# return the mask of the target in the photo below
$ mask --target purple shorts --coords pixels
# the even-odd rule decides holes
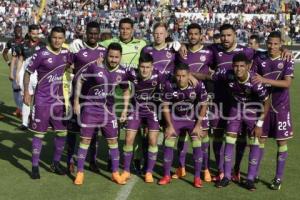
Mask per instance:
[[[29,127],[32,131],[37,132],[43,132],[41,133],[47,132],[49,126],[51,126],[52,127],[54,131],[65,131],[66,129],[65,111],[65,107],[61,102],[57,102],[59,103],[47,105],[36,105],[38,104],[33,105]]]
[[[251,135],[253,130],[255,127],[257,119],[258,121],[258,116],[257,111],[248,109],[244,109],[238,110],[239,109],[235,107],[231,107],[229,114],[229,117],[227,123],[227,128],[226,132],[232,134],[240,135],[242,132],[246,132],[250,137]]]
[[[145,125],[149,130],[150,131],[159,131],[159,122],[157,118],[157,116],[155,112],[147,111],[149,112],[144,112],[143,114],[138,112],[131,112],[128,117],[127,128],[127,130],[132,130],[137,131],[140,127],[141,125]]]
[[[197,136],[192,133],[193,130],[195,126],[195,121],[191,120],[187,120],[181,119],[183,120],[175,119],[177,120],[172,120],[173,125],[176,133],[175,134],[173,137],[176,138],[180,135],[188,133],[192,138]]]
[[[118,137],[118,125],[116,117],[114,114],[108,112],[96,110],[97,108],[95,109],[83,109],[81,115],[81,122],[79,123],[81,127],[80,135],[81,137],[90,139],[93,136],[97,129],[100,129],[102,133],[105,137],[107,139],[114,139]]]
[[[277,140],[284,140],[289,139],[293,137],[293,133],[292,126],[290,111],[288,110],[280,110],[279,114],[274,112],[270,110],[265,119],[263,127],[263,133],[262,137],[267,138],[267,137],[274,138]]]

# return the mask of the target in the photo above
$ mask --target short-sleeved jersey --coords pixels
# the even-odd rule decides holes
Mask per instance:
[[[41,41],[36,41],[38,42],[33,43],[29,40],[26,40],[25,42],[18,46],[17,50],[16,48],[17,56],[22,56],[24,61],[32,56],[34,53],[43,48],[47,46],[46,45],[45,43]]]
[[[132,70],[128,70],[127,75],[128,81],[132,82],[132,90],[134,94],[131,102],[134,106],[139,108],[139,111],[155,111],[156,101],[157,103],[160,99],[160,93],[158,93],[162,84],[164,84],[167,79],[167,75],[163,73],[161,73],[157,70],[153,70],[152,74],[148,79],[144,80],[140,78],[139,73],[137,69],[130,69]]]
[[[293,77],[294,75],[294,61],[288,61],[284,60],[280,57],[274,59],[270,58],[267,52],[262,52],[255,55],[252,68],[259,74],[266,78],[274,80],[283,80],[287,76]],[[266,85],[269,89],[270,94],[271,98],[271,106],[272,110],[276,112],[280,112],[281,109],[290,109],[290,107],[289,88],[269,87],[271,86]]]
[[[24,41],[24,39],[22,38],[20,39],[12,39],[8,40],[8,43],[7,41],[5,49],[10,50],[11,50],[12,57],[13,56],[17,56],[17,50],[20,44],[21,45]]]
[[[74,84],[77,80],[81,72],[90,64],[97,61],[96,60],[100,57],[102,57],[104,58],[106,53],[106,49],[104,47],[98,46],[94,48],[87,46],[89,45],[84,44],[85,48],[84,48],[80,50],[76,53],[72,54],[72,61],[74,65],[74,71],[73,69],[74,77],[73,82]]]
[[[208,74],[209,71],[213,64],[213,56],[212,51],[211,51],[208,49],[203,49],[201,46],[201,48],[195,51],[193,51],[190,49],[188,49],[186,59],[183,58],[179,55],[177,55],[178,61],[179,61],[188,65],[191,72],[198,72],[206,74]]]
[[[189,85],[187,88],[180,88],[176,83],[169,81],[168,81],[164,84],[163,89],[163,93],[162,98],[163,102],[167,102],[171,103],[172,111],[171,116],[172,114],[173,118],[177,118],[189,120],[194,120],[196,119],[199,112],[199,109],[200,103],[206,102],[208,98],[206,90],[204,84],[200,80],[196,86]]]
[[[28,66],[26,70],[30,73],[34,73],[34,71],[37,71],[38,78],[38,82],[36,87],[34,96],[35,104],[51,104],[55,102],[59,99],[62,99],[63,94],[62,93],[62,78],[66,67],[70,62],[70,55],[69,50],[63,49],[58,53],[53,52],[50,47],[46,47],[41,49],[35,53],[34,53]]]
[[[176,53],[174,49],[169,47],[167,45],[164,47],[160,49],[155,48],[153,45],[150,45],[143,48],[142,53],[146,53],[150,54],[153,58],[154,62],[153,63],[155,69],[162,73],[173,73],[175,65]]]
[[[122,54],[121,65],[122,65],[127,68],[137,68],[141,51],[146,46],[146,42],[143,40],[138,39],[134,38],[129,42],[127,43],[122,42],[119,38],[114,38],[100,42],[101,45],[107,48],[111,43],[115,42],[120,44],[122,48]]]
[[[81,77],[85,85],[84,89],[88,91],[82,92],[87,95],[82,96],[85,102],[84,108],[85,107],[93,112],[103,112],[107,111],[113,113],[113,109],[115,102],[115,89],[119,84],[121,88],[124,89],[128,88],[127,77],[126,72],[127,74],[126,68],[119,66],[113,70],[109,70],[107,67],[102,65],[100,66],[95,63],[91,63],[87,68],[83,70]]]
[[[211,76],[213,81],[222,81],[224,85],[225,84],[226,84],[233,97],[235,101],[235,103],[250,103],[261,102],[265,101],[268,97],[268,93],[266,88],[261,84],[256,84],[252,82],[252,78],[256,75],[252,72],[248,72],[248,78],[243,82],[241,82],[236,78],[233,70],[227,70],[223,68],[218,68],[215,73]]]
[[[243,53],[249,58],[247,59],[252,60],[254,55],[254,50],[250,48],[242,46],[243,45],[237,45],[236,48],[229,52],[228,52],[219,44],[214,44],[207,47],[213,52],[213,61],[214,59],[213,68],[215,70],[221,68],[227,70],[231,70],[232,68],[232,61],[234,56],[240,53]],[[228,96],[228,92],[226,89],[226,85],[224,85],[222,81],[216,81],[214,87],[215,100],[218,102],[218,101],[225,102],[229,102],[231,101],[226,98]]]

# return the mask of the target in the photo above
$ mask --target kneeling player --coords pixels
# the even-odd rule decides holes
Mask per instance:
[[[153,57],[149,54],[142,54],[139,60],[139,65],[138,70],[131,70],[128,74],[128,78],[133,84],[134,91],[135,93],[132,102],[133,109],[129,115],[128,120],[125,143],[124,148],[124,171],[121,176],[126,180],[130,178],[130,164],[132,159],[133,153],[133,145],[135,137],[139,128],[140,128],[140,124],[146,124],[146,126],[149,130],[148,137],[149,137],[148,142],[147,164],[145,178],[145,182],[150,183],[154,182],[153,178],[152,173],[156,160],[158,151],[157,141],[159,132],[159,124],[156,113],[157,111],[155,102],[153,98],[160,85],[164,82],[166,76],[162,74],[158,71],[153,69]]]
[[[164,177],[159,182],[160,185],[169,184],[171,179],[170,174],[173,158],[173,150],[177,136],[181,133],[188,132],[192,140],[194,167],[194,186],[199,188],[203,186],[200,177],[202,162],[201,137],[203,137],[201,123],[202,125],[202,120],[205,116],[207,108],[207,94],[203,82],[198,82],[198,84],[194,86],[189,84],[189,67],[185,64],[178,64],[175,69],[175,76],[176,82],[167,82],[163,87],[163,112],[166,122],[164,153]],[[172,113],[170,109],[172,106]]]

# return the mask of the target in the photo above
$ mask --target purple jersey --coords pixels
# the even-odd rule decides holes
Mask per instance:
[[[55,53],[48,47],[41,49],[34,54],[33,55],[31,60],[26,70],[30,73],[34,73],[34,71],[37,71],[38,77],[38,82],[35,90],[34,99],[36,104],[50,104],[55,102],[63,97],[62,90],[62,78],[66,67],[70,62],[70,52],[65,49],[61,49],[60,53]]]
[[[172,111],[171,113],[173,118],[175,119],[176,117],[182,119],[191,120],[195,120],[199,112],[199,110],[194,110],[199,107],[199,103],[202,103],[207,101],[207,93],[204,85],[203,82],[199,81],[197,85],[195,86],[190,85],[186,88],[183,89],[178,87],[176,83],[172,82],[166,82],[163,87],[163,96],[162,100],[165,102],[170,102],[172,107]]]
[[[200,48],[199,50],[193,51],[189,49],[188,48],[187,57],[188,58],[184,59],[178,55],[178,60],[183,63],[187,64],[189,67],[191,72],[198,72],[206,74],[208,74],[209,70],[213,63],[213,55],[211,51],[207,49]]]
[[[74,75],[73,83],[76,82],[81,72],[90,64],[96,61],[99,57],[103,57],[104,58],[106,53],[106,49],[104,47],[98,46],[94,48],[88,47],[90,46],[85,45],[85,48],[82,49],[78,52],[73,54],[72,56],[72,60],[74,64],[74,70],[73,72],[75,76]]]
[[[175,59],[175,50],[172,48],[167,47],[167,46],[161,49],[157,49],[153,46],[151,45],[143,48],[142,53],[148,53],[152,56],[154,60],[153,64],[155,69],[162,73],[173,73],[175,64],[174,65]]]
[[[268,93],[265,87],[261,84],[255,84],[252,82],[252,78],[256,75],[252,72],[250,72],[249,71],[247,80],[243,82],[238,81],[235,76],[233,70],[226,70],[222,68],[220,68],[216,70],[216,72],[212,75],[212,79],[215,81],[221,81],[224,83],[226,83],[236,103],[241,103],[260,102],[265,101],[268,97]]]
[[[252,68],[258,73],[266,78],[274,80],[283,80],[287,76],[293,77],[294,71],[294,62],[292,61],[286,61],[279,57],[280,58],[273,59],[269,57],[267,52],[263,52],[256,54],[253,62],[253,66]],[[290,107],[289,88],[269,87],[269,91],[271,95],[271,107],[273,111],[277,112],[283,109],[290,109]]]
[[[212,45],[207,48],[210,49],[213,53],[213,61],[214,59],[213,69],[218,70],[216,69],[221,68],[227,70],[233,69],[232,68],[232,61],[234,56],[240,53],[244,53],[248,58],[251,61],[254,55],[254,50],[250,48],[245,47],[241,45],[237,45],[235,49],[229,52],[226,51],[221,45],[217,44]],[[224,100],[225,102],[226,97],[228,94],[225,87],[226,87],[222,81],[216,81],[215,84],[214,90],[215,96],[215,100],[223,102]]]
[[[151,77],[149,79],[143,80],[139,77],[139,73],[137,69],[132,69],[127,72],[127,74],[128,80],[132,82],[133,84],[134,97],[132,99],[132,103],[135,107],[139,107],[139,111],[155,111],[154,108],[156,104],[160,97],[156,95],[156,90],[157,92],[160,88],[161,84],[163,84],[167,79],[167,75],[161,73],[157,70],[153,70]]]
[[[85,82],[85,89],[88,90],[83,97],[84,98],[86,107],[89,109],[99,111],[108,111],[113,114],[113,108],[115,100],[115,87],[119,85],[123,89],[128,88],[127,78],[126,74],[126,70],[124,67],[120,66],[115,69],[111,71],[105,66],[99,66],[95,63],[90,64],[82,73],[82,78]]]

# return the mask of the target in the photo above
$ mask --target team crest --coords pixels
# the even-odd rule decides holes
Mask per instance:
[[[279,68],[277,69],[283,69],[284,65],[283,63],[279,63],[277,67]]]
[[[194,92],[190,93],[189,97],[190,95],[190,99],[195,100],[196,98],[196,94],[197,93]]]
[[[103,77],[103,72],[99,72],[98,75],[99,77]]]
[[[206,60],[206,56],[202,55],[200,57],[200,61],[203,62],[207,61]]]
[[[172,54],[168,51],[167,50],[166,57],[170,59],[172,56]]]
[[[63,56],[63,61],[66,62],[67,62],[67,60],[66,56]]]
[[[34,121],[32,124],[32,129],[36,129],[37,127],[37,125]]]
[[[140,48],[138,46],[134,46],[134,49],[137,50]]]
[[[116,78],[116,80],[118,83],[122,81],[122,78],[119,74]]]
[[[152,81],[152,86],[156,86],[157,85],[157,81]]]

